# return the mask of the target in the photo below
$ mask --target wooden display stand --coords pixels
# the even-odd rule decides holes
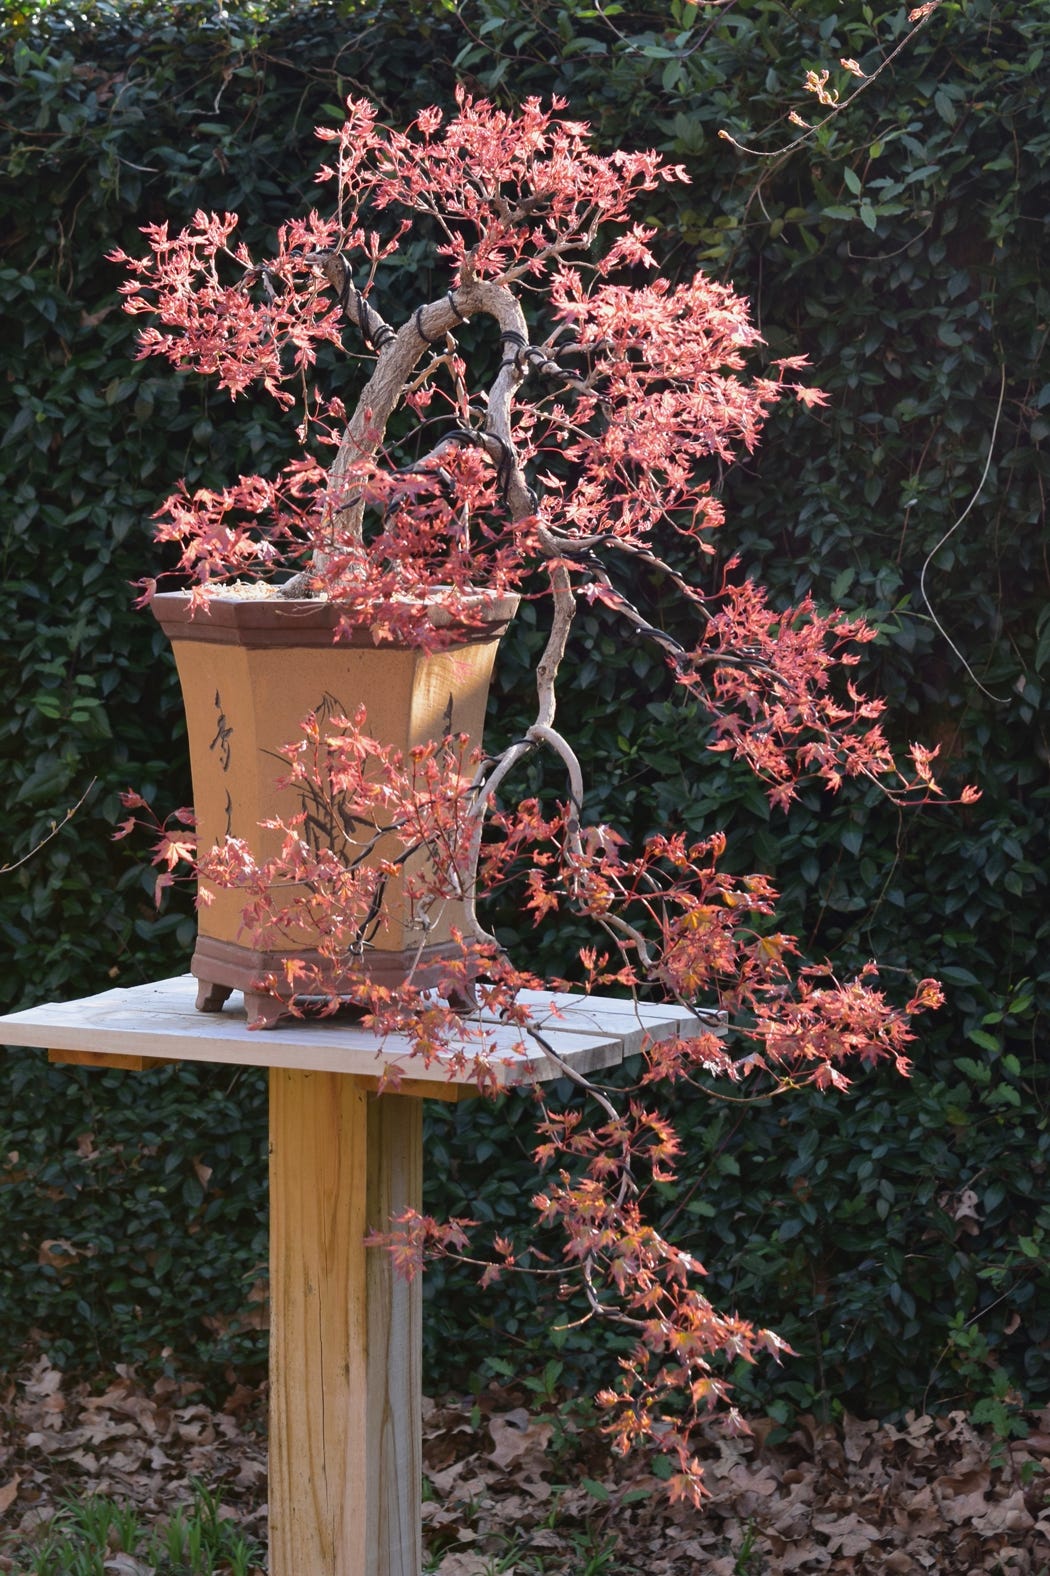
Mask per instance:
[[[333,1020],[294,1021],[263,1032],[252,1031],[234,1003],[217,1016],[194,1011],[197,981],[188,976],[0,1017],[0,1039],[12,1045],[46,1048],[53,1062],[141,1070],[179,1060],[269,1067],[270,1290],[269,1576],[421,1576],[421,1279],[407,1282],[394,1273],[389,1252],[364,1246],[367,1232],[388,1230],[392,1214],[422,1205],[422,1098],[455,1100],[478,1091],[450,1081],[440,1057],[426,1067],[411,1057],[411,1045]],[[483,1035],[497,1080],[506,1086],[611,1067],[652,1041],[713,1026],[680,1009],[602,998],[527,993],[531,1030],[514,1029],[479,1014],[464,1021],[464,1039]],[[377,1093],[379,1078],[394,1066],[404,1072],[398,1093]]]

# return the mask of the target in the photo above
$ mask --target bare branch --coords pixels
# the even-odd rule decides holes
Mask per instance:
[[[25,855],[14,861],[0,865],[0,875],[11,873],[24,865],[65,828],[82,807],[98,778],[93,777],[76,803],[67,810],[60,821],[51,823],[49,832],[34,845]]]

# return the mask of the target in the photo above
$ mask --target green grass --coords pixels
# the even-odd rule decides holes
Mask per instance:
[[[503,1546],[499,1552],[490,1554],[480,1576],[556,1576],[566,1570],[566,1556],[571,1556],[573,1576],[615,1576],[622,1567],[617,1564],[618,1540],[613,1536],[604,1537],[597,1532],[575,1531],[567,1534],[564,1549],[538,1551],[530,1550],[528,1532],[518,1537],[501,1535],[499,1541]],[[424,1557],[423,1576],[434,1576],[447,1549],[430,1557]]]
[[[2,1550],[20,1562],[17,1567],[26,1576],[109,1576],[125,1562],[128,1576],[136,1576],[134,1561],[152,1576],[251,1576],[264,1570],[262,1550],[221,1513],[219,1498],[198,1484],[191,1504],[175,1509],[165,1520],[149,1528],[135,1509],[101,1496],[64,1500],[54,1518],[36,1535]],[[120,1554],[132,1557],[126,1562],[116,1561]]]

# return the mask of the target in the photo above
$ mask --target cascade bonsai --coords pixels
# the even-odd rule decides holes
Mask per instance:
[[[654,642],[718,750],[749,763],[780,808],[810,779],[833,790],[858,777],[903,801],[936,795],[929,752],[916,745],[899,765],[879,725],[882,702],[862,695],[851,676],[870,629],[810,602],[776,609],[730,558],[711,572],[724,513],[712,487],[720,466],[755,446],[768,411],[786,396],[817,407],[825,396],[795,381],[802,357],[747,370],[762,342],[739,295],[701,273],[677,282],[660,271],[654,231],[635,217],[648,191],[688,177],[650,152],[595,153],[586,129],[531,100],[513,114],[460,93],[454,115],[424,109],[405,133],[381,126],[371,105],[351,99],[342,128],[326,129],[328,212],[288,220],[263,259],[237,241],[237,216],[199,213],[178,233],[150,225],[145,258],[113,254],[128,270],[125,309],[160,322],[141,331],[140,352],[217,379],[233,398],[259,384],[287,411],[301,448],[275,479],[246,475],[221,490],[177,490],[157,514],[188,617],[206,624],[226,597],[267,599],[291,618],[322,602],[333,641],[439,652],[506,622],[512,595],[536,599],[546,623],[533,723],[515,740],[471,741],[453,725],[401,748],[369,731],[369,702],[314,708],[282,751],[291,807],[274,818],[262,849],[242,834],[196,851],[202,903],[233,890],[245,931],[280,958],[281,977],[261,981],[293,1012],[309,997],[332,1010],[350,995],[378,1031],[406,1034],[427,1058],[458,1046],[450,1070],[487,1080],[486,1018],[525,1023],[520,991],[547,984],[502,950],[478,909],[486,894],[512,884],[536,919],[570,910],[594,930],[570,972],[589,991],[657,994],[695,1009],[695,1031],[648,1048],[627,1096],[594,1089],[596,1123],[542,1101],[538,1222],[565,1232],[558,1281],[588,1317],[618,1319],[637,1337],[618,1385],[600,1397],[620,1448],[646,1439],[674,1458],[673,1492],[700,1493],[690,1425],[727,1398],[723,1360],[782,1348],[777,1336],[716,1312],[700,1290],[702,1267],[655,1229],[653,1185],[675,1178],[679,1143],[651,1095],[656,1083],[844,1087],[850,1062],[905,1061],[912,1017],[940,999],[930,980],[896,1004],[880,991],[873,964],[849,981],[800,959],[795,941],[775,928],[775,892],[765,876],[725,873],[719,829],[696,843],[671,826],[633,851],[613,826],[588,824],[585,771],[555,717],[558,685],[573,681],[565,653],[577,608],[600,602],[632,637]],[[399,882],[423,949],[444,915],[447,938],[435,975],[402,953],[396,981],[369,970],[369,955]],[[466,1251],[463,1222],[401,1219],[391,1245],[400,1256]],[[518,767],[539,750],[551,752],[565,783],[553,802],[511,798]],[[185,814],[157,828],[161,885],[194,850]],[[517,1267],[516,1246],[497,1238],[486,1275]],[[651,608],[677,599],[673,626]],[[295,952],[307,915],[312,947]]]

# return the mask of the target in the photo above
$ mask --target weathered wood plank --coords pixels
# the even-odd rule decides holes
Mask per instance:
[[[554,1031],[561,1034],[587,1033],[619,1039],[625,1059],[641,1051],[646,1040],[660,1041],[677,1034],[687,1035],[705,1032],[725,1033],[725,1014],[714,1012],[699,1015],[681,1006],[636,1001],[629,998],[592,997],[567,993],[522,991],[517,1000],[528,1008],[530,1022],[542,1035]]]
[[[142,1071],[175,1064],[176,1058],[87,1051],[48,1049],[48,1061],[54,1064],[80,1066],[98,1069]],[[417,1099],[431,1098],[446,1103],[456,1103],[461,1100],[479,1096],[477,1084],[442,1083],[402,1078],[397,1085],[397,1093]],[[364,1077],[359,1075],[355,1080],[368,1092],[375,1094],[379,1092],[380,1081],[379,1077]]]
[[[196,982],[190,976],[129,988],[118,988],[78,1001],[37,1007],[0,1018],[0,1038],[6,1044],[92,1052],[103,1056],[126,1055],[250,1066],[282,1067],[376,1077],[393,1065],[414,1080],[439,1085],[450,1081],[450,1056],[438,1056],[427,1065],[413,1053],[411,1042],[391,1036],[382,1041],[362,1026],[333,1019],[293,1020],[263,1032],[249,1029],[242,1007],[233,1002],[221,1012],[204,1014],[195,1011]],[[482,1053],[499,1084],[558,1077],[562,1061],[585,1073],[620,1063],[625,1039],[635,1034],[617,1014],[610,1029],[567,1016],[564,1023],[552,1019],[544,1024],[543,1039],[558,1060],[552,1060],[541,1044],[522,1031],[479,1014],[465,1019],[456,1050],[470,1057]],[[452,1082],[465,1083],[469,1075],[452,1075]]]

